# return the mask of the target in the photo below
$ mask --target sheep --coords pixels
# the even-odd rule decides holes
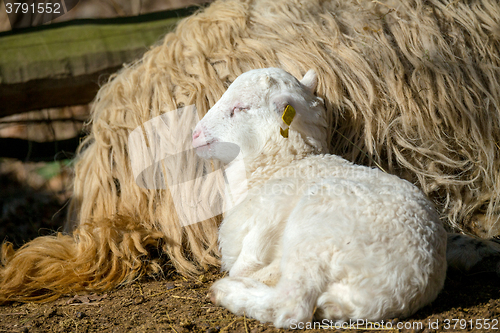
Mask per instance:
[[[224,142],[239,145],[248,179],[248,193],[241,194],[240,203],[227,212],[219,230],[219,238],[222,266],[229,274],[211,287],[211,299],[215,304],[222,305],[237,314],[244,314],[264,322],[273,322],[276,327],[291,327],[312,318],[314,309],[317,319],[343,320],[356,319],[378,320],[396,317],[407,317],[434,300],[443,286],[446,274],[446,251],[447,235],[432,204],[417,187],[406,181],[377,169],[356,165],[338,156],[327,154],[325,110],[322,100],[314,95],[318,77],[312,69],[299,81],[281,68],[254,69],[239,76],[220,99],[197,125],[193,134],[193,145],[200,157],[228,162],[224,149]],[[229,162],[226,173],[242,172],[237,168],[231,170]],[[295,109],[295,115],[283,115]]]
[[[216,0],[212,4],[180,22],[175,30],[133,64],[128,64],[102,86],[93,104],[88,135],[78,149],[67,224],[64,235],[39,237],[15,251],[9,242],[3,244],[0,253],[0,303],[11,301],[46,301],[69,293],[106,291],[150,273],[161,274],[164,262],[148,255],[148,249],[161,247],[162,256],[181,274],[190,278],[210,267],[218,267],[217,232],[221,216],[187,226],[182,224],[168,190],[149,190],[137,185],[132,172],[127,138],[131,131],[153,118],[181,107],[195,104],[201,118],[239,74],[254,68],[280,67],[298,77],[311,67],[319,74],[317,93],[326,99],[329,151],[359,164],[370,165],[378,164],[386,170],[415,184],[431,199],[448,229],[491,239],[500,232],[500,179],[498,175],[500,131],[500,32],[499,28],[500,4],[497,0],[454,1],[450,0],[325,0],[300,1],[296,0]],[[482,258],[475,249],[487,243],[450,234],[455,250],[448,249],[449,262],[466,269]],[[175,175],[183,179],[198,179],[206,169],[193,153],[175,166]],[[200,182],[192,189],[207,199],[212,198],[215,184]],[[174,138],[180,131],[192,131],[187,122],[172,129]],[[464,244],[474,252],[468,254],[460,249]],[[492,249],[485,245],[484,253]]]

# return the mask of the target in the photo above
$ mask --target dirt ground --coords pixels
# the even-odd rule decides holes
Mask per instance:
[[[223,275],[214,269],[200,276],[195,280],[189,280],[176,275],[162,281],[142,280],[106,293],[74,296],[70,295],[46,304],[26,304],[16,303],[0,307],[0,332],[190,332],[204,332],[208,333],[225,332],[292,332],[293,330],[276,329],[270,324],[262,324],[255,320],[235,315],[220,307],[214,306],[207,297],[208,289],[212,283]],[[486,273],[467,276],[454,274],[447,279],[445,288],[435,302],[406,319],[392,319],[386,327],[392,326],[393,330],[365,330],[367,331],[406,332],[491,332],[500,331],[500,301],[499,278],[492,274]],[[320,328],[319,321],[311,332],[335,331],[350,332],[365,331],[362,325],[354,325],[347,329],[337,330],[328,327]],[[480,323],[484,326],[490,324],[490,329],[478,329]],[[371,323],[372,327],[376,327],[377,323]]]

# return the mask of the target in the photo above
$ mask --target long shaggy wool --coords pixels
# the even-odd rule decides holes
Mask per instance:
[[[162,241],[161,247],[178,272],[191,275],[210,265],[218,265],[216,241],[218,218],[184,227],[180,225],[168,190],[145,190],[136,185],[131,170],[127,147],[128,133],[152,118],[184,105],[195,104],[201,116],[219,99],[230,83],[240,74],[253,68],[280,67],[299,77],[312,68],[319,74],[318,96],[324,98],[330,118],[331,152],[358,163],[378,165],[417,184],[435,203],[450,227],[485,237],[499,234],[500,195],[500,4],[495,0],[410,0],[406,1],[330,0],[226,0],[216,2],[206,9],[182,21],[174,32],[166,36],[162,44],[152,48],[141,60],[125,68],[101,88],[93,108],[91,133],[82,144],[79,160],[76,166],[70,224],[75,227],[74,235],[35,239],[16,252],[4,244],[0,274],[0,301],[40,299],[44,294],[57,295],[84,290],[105,290],[143,274],[149,264],[144,246]],[[204,172],[191,158],[179,160],[176,171],[193,180]],[[200,182],[192,190],[209,197],[214,185]]]

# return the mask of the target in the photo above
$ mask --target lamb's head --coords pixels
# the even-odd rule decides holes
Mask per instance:
[[[308,71],[301,81],[285,71],[277,68],[268,68],[252,70],[241,75],[234,81],[220,99],[208,112],[195,128],[193,135],[193,145],[201,157],[208,158],[213,158],[228,162],[237,155],[228,143],[237,145],[245,158],[252,158],[266,152],[282,149],[291,145],[304,145],[318,152],[323,152],[326,148],[326,128],[325,111],[322,99],[313,95],[317,84],[317,74],[312,70]]]

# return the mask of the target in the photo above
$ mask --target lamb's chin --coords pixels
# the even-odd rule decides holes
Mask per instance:
[[[196,152],[196,154],[200,157],[204,159],[214,159],[214,153],[213,144],[205,144],[207,145],[200,146],[195,148]]]
[[[219,143],[217,142],[212,142],[195,148],[196,152],[196,154],[200,157],[204,159],[210,160],[214,159],[218,160],[220,159],[218,155],[221,149],[220,150]]]

